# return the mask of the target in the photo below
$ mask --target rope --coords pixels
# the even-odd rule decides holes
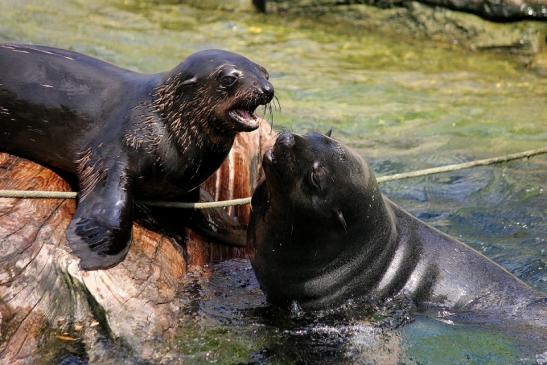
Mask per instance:
[[[208,202],[198,202],[194,203],[184,202],[178,202],[156,201],[143,201],[141,202],[147,205],[164,207],[179,208],[207,209],[210,208],[226,207],[233,206],[251,204],[251,197],[247,198],[242,198],[229,200]]]
[[[32,199],[36,198],[57,199],[75,199],[79,193],[76,192],[52,191],[41,191],[31,190],[27,191],[19,190],[0,190],[0,198],[19,198]]]
[[[418,177],[447,172],[457,171],[474,167],[491,165],[530,157],[547,153],[547,147],[525,151],[508,155],[473,161],[420,170],[409,172],[383,176],[377,178],[377,182],[380,183],[405,179],[413,177]],[[207,202],[198,202],[194,203],[184,202],[150,201],[139,201],[147,205],[176,208],[205,209],[249,204],[252,198],[244,198],[221,201]],[[0,190],[0,198],[17,198],[34,199],[38,198],[55,199],[73,199],[77,197],[77,192],[45,191],[2,190]]]
[[[397,174],[382,176],[377,178],[378,183],[404,179],[414,177],[418,177],[447,172],[457,171],[474,167],[491,165],[534,156],[547,153],[547,147],[525,151],[508,155],[473,161],[464,163],[454,164],[438,167]]]
[[[204,202],[180,202],[158,201],[140,201],[138,202],[151,206],[155,206],[175,208],[205,209],[212,208],[225,207],[249,204],[252,198],[248,198],[242,198],[222,201]],[[43,199],[41,198],[50,199],[73,199],[77,198],[78,192],[48,191],[41,191],[31,190],[27,191],[19,190],[0,190],[0,199],[5,198]]]

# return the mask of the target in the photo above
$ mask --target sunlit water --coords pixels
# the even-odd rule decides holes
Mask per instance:
[[[358,150],[380,175],[453,163],[540,147],[547,144],[547,80],[523,68],[506,55],[471,53],[410,41],[408,37],[389,39],[365,32],[294,17],[199,10],[176,4],[163,5],[153,1],[21,0],[0,0],[0,41],[44,44],[76,50],[143,73],[168,70],[194,51],[209,48],[223,48],[244,54],[268,68],[283,110],[275,115],[274,126],[299,132],[334,129],[334,136]],[[418,316],[410,323],[391,330],[362,319],[292,317],[268,307],[247,261],[235,261],[217,265],[211,273],[190,275],[186,287],[185,314],[180,323],[178,351],[186,363],[363,363],[476,364],[526,364],[547,361],[546,334],[523,334],[466,324],[441,322],[426,316]],[[473,246],[537,289],[547,291],[547,199],[545,195],[547,157],[536,157],[528,160],[381,185],[384,193],[423,220]]]

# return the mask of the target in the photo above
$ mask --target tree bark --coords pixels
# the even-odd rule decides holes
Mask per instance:
[[[0,364],[48,363],[57,355],[48,352],[47,348],[51,341],[71,341],[84,348],[90,361],[104,363],[121,363],[110,344],[123,347],[136,358],[153,360],[165,351],[157,347],[174,337],[174,320],[179,309],[178,290],[185,274],[191,267],[234,257],[245,257],[246,249],[219,245],[186,228],[186,241],[182,246],[169,237],[134,224],[132,244],[126,259],[114,268],[96,271],[81,271],[78,266],[78,259],[71,254],[65,236],[65,231],[75,210],[76,202],[72,200],[38,199],[0,199]],[[222,167],[201,186],[217,200],[250,196],[260,176],[262,152],[274,141],[269,126],[263,124],[258,131],[239,135],[229,156]],[[60,177],[48,169],[24,159],[0,153],[0,189],[47,190],[70,190],[69,185]],[[224,208],[243,225],[248,223],[250,206]]]

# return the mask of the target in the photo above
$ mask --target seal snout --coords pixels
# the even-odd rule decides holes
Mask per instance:
[[[275,145],[281,146],[284,148],[292,148],[295,144],[295,138],[293,134],[291,133],[281,133],[278,137]]]
[[[296,144],[298,136],[288,132],[283,132],[278,135],[275,144],[263,155],[263,165],[267,173],[275,170],[278,175],[284,170],[283,176],[288,171],[292,169],[293,155],[293,149]],[[283,166],[281,168],[277,167],[277,165]]]
[[[274,95],[274,88],[272,84],[268,81],[266,79],[265,83],[264,81],[260,87],[259,86],[260,94],[259,102],[262,106],[263,105],[270,103],[273,99]]]
[[[266,105],[272,101],[274,97],[274,89],[271,83],[264,79],[262,82],[256,82],[251,89],[251,93],[246,95],[247,101],[243,100],[234,107],[229,110],[227,114],[228,119],[232,120],[240,131],[251,131],[258,128],[260,119],[255,112],[260,105]]]
[[[295,153],[295,149],[299,144],[299,140],[303,139],[302,137],[292,133],[287,132],[283,132],[277,137],[276,142],[273,147],[273,151],[272,153],[274,160],[282,160],[286,163],[293,160]]]

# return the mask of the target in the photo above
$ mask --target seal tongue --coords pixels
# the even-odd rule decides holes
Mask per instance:
[[[251,114],[250,112],[245,110],[242,110],[237,112],[242,118],[247,119],[251,118]]]

